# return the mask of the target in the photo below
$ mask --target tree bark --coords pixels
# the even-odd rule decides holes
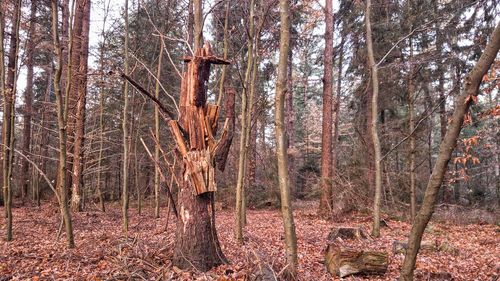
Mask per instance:
[[[236,211],[235,218],[236,222],[235,237],[239,244],[243,244],[243,227],[245,223],[245,178],[247,163],[248,148],[247,143],[249,128],[249,116],[248,111],[250,111],[251,107],[248,96],[252,94],[250,90],[252,75],[254,64],[254,15],[255,1],[251,0],[249,4],[249,29],[247,41],[247,66],[245,74],[242,96],[240,146],[238,168],[238,173],[236,187]]]
[[[106,86],[105,85],[104,75],[102,75],[101,79],[99,99],[99,151],[98,162],[97,181],[97,185],[96,187],[98,195],[99,201],[99,205],[102,212],[105,212],[104,196],[103,194],[101,182],[102,168],[103,151],[104,143],[104,131],[105,127],[104,120],[104,98]],[[101,33],[102,41],[102,45],[100,49],[100,58],[99,56],[100,63],[101,73],[104,74],[105,64],[105,52],[106,36],[105,34],[106,22],[109,10],[109,6],[104,3],[104,12],[103,23]]]
[[[410,185],[410,218],[413,223],[416,213],[416,184],[415,161],[415,157],[416,149],[414,129],[415,124],[414,123],[414,83],[413,79],[414,73],[413,67],[410,67],[408,81],[408,111],[409,117],[408,121],[409,125],[409,163]],[[410,48],[410,66],[413,58],[413,52],[412,41],[411,36],[409,40]]]
[[[4,101],[3,124],[3,177],[4,203],[7,221],[6,234],[6,241],[12,241],[12,176],[14,148],[14,133],[15,107],[16,93],[17,89],[16,85],[18,60],[19,38],[19,30],[21,14],[21,1],[17,0],[14,4],[10,37],[10,42],[8,55],[7,74],[3,93]]]
[[[81,202],[83,177],[84,157],[85,125],[86,111],[85,112],[87,89],[87,74],[88,64],[89,42],[89,32],[91,0],[82,0],[77,3],[77,11],[82,11],[76,14],[81,20],[81,31],[80,35],[74,34],[80,37],[80,49],[73,49],[75,56],[79,56],[78,61],[78,65],[74,74],[77,79],[72,82],[76,84],[75,92],[70,95],[77,97],[76,105],[75,128],[73,152],[74,156],[73,158],[72,189],[72,194],[71,205],[73,211],[82,211],[82,204]],[[77,23],[76,18],[74,23]]]
[[[58,167],[57,190],[59,192],[60,202],[60,211],[64,222],[66,235],[67,244],[68,248],[75,248],[71,218],[67,202],[66,168],[67,154],[67,134],[66,130],[67,118],[67,109],[68,101],[67,97],[63,100],[62,92],[60,88],[63,56],[59,40],[58,21],[58,5],[57,0],[51,0],[52,18],[52,33],[54,45],[54,50],[57,60],[57,66],[54,78],[54,91],[56,98],[57,113],[59,140],[59,158]],[[68,65],[68,73],[70,68]]]
[[[122,119],[123,142],[123,157],[122,170],[123,174],[122,187],[122,205],[123,227],[124,232],[128,235],[128,220],[129,198],[128,176],[129,152],[129,143],[128,120],[128,102],[129,98],[128,87],[128,83],[125,82],[123,96],[124,94],[123,121]],[[124,73],[128,76],[129,68],[128,56],[129,38],[129,31],[128,8],[128,0],[125,0],[125,29],[124,60]]]
[[[446,170],[459,136],[463,124],[464,118],[473,102],[473,98],[477,96],[480,84],[484,75],[488,70],[495,59],[500,48],[500,23],[494,30],[491,39],[480,58],[472,70],[465,79],[464,88],[461,94],[456,100],[455,107],[451,121],[439,149],[439,153],[426,189],[421,208],[416,217],[412,227],[408,241],[408,249],[402,267],[400,279],[406,281],[413,280],[413,275],[416,259],[424,231],[433,214],[440,187],[441,187]]]
[[[330,213],[331,213],[333,200],[332,195],[332,180],[331,176],[332,156],[332,128],[333,114],[332,110],[333,86],[333,67],[334,61],[333,52],[334,54],[333,45],[334,21],[332,0],[326,0],[325,11],[326,24],[325,35],[324,64],[323,87],[322,143],[321,152],[321,197],[318,212],[323,218],[327,218]]]
[[[31,123],[33,110],[32,105],[33,98],[34,66],[34,60],[35,44],[34,40],[35,36],[35,28],[37,5],[37,0],[31,0],[30,16],[30,20],[26,53],[26,60],[27,74],[26,87],[24,95],[23,124],[23,136],[22,153],[27,156],[30,155],[31,135]],[[26,159],[22,159],[20,178],[21,189],[23,198],[28,197],[28,189],[29,183],[27,180],[29,173],[29,163]]]
[[[155,211],[154,215],[156,219],[160,217],[160,173],[159,168],[155,166],[154,186],[155,206]],[[160,119],[159,110],[156,106],[154,111],[155,129],[155,136],[157,139],[155,146],[155,153],[154,157],[156,162],[159,163],[160,159],[160,146],[159,148],[160,140]],[[155,98],[159,99],[160,88],[161,70],[162,64],[163,50],[165,46],[163,44],[163,40],[160,39],[160,51],[158,61],[157,71],[156,75],[158,79],[155,86]]]
[[[336,94],[336,97],[334,105],[335,120],[334,123],[334,131],[332,145],[332,163],[331,176],[333,180],[337,177],[338,157],[339,150],[337,146],[340,130],[339,126],[340,120],[340,105],[341,101],[342,81],[342,73],[344,53],[344,44],[345,40],[343,35],[341,41],[339,49],[338,75]]]
[[[203,0],[192,0],[193,2],[194,18],[194,50],[198,50],[197,49],[202,47],[203,43]]]
[[[381,190],[381,148],[378,133],[378,96],[379,90],[378,71],[378,67],[375,62],[374,56],[371,23],[370,17],[371,5],[371,0],[367,0],[365,16],[367,52],[371,71],[372,92],[371,109],[371,119],[370,130],[372,138],[374,154],[375,180],[375,189],[373,211],[373,223],[372,234],[375,238],[380,236],[380,212]]]
[[[0,89],[2,97],[6,97],[5,78],[5,64],[4,57],[5,59],[4,40],[4,34],[5,26],[4,17],[4,13],[3,9],[0,9]],[[0,194],[2,197],[2,202],[4,206],[6,206],[7,190],[5,185],[3,185],[2,190]],[[4,208],[5,212],[4,213],[5,217],[8,218],[7,208]],[[2,126],[2,136],[5,134],[3,124]],[[2,146],[2,153],[4,153],[5,148]],[[4,115],[5,113],[5,104],[4,102]],[[2,138],[2,145],[3,143],[3,136]],[[2,181],[3,184],[6,182]]]
[[[222,252],[217,236],[215,224],[214,194],[215,188],[215,165],[226,160],[217,157],[220,150],[216,147],[226,148],[226,145],[219,143],[214,147],[209,144],[215,132],[213,125],[217,124],[217,118],[204,124],[195,120],[210,120],[209,115],[204,115],[214,106],[206,104],[207,82],[210,75],[210,63],[226,63],[216,58],[214,62],[208,45],[207,48],[195,50],[195,56],[190,58],[187,70],[183,75],[180,100],[179,104],[182,112],[179,121],[171,120],[169,123],[176,138],[177,147],[183,159],[183,168],[178,199],[179,220],[177,224],[173,264],[182,269],[194,268],[201,271],[206,271],[227,261]],[[205,166],[196,161],[195,155],[207,155],[208,159],[204,158],[209,165]],[[201,169],[210,175],[208,179],[198,180],[197,173]],[[179,126],[186,132],[184,138],[180,133]],[[226,130],[222,135],[222,139],[228,135]],[[210,135],[206,138],[204,134]],[[211,155],[215,155],[213,160]]]
[[[227,61],[229,49],[228,36],[229,16],[230,14],[231,0],[227,0],[226,3],[226,7],[224,24],[223,53],[223,59]],[[225,91],[226,75],[226,70],[227,66],[223,64],[219,87],[219,93],[217,101],[217,105],[220,106],[222,101],[223,96]]]
[[[277,69],[276,94],[275,97],[275,128],[277,148],[278,176],[281,199],[281,207],[284,225],[285,235],[286,262],[288,267],[286,271],[289,278],[295,278],[297,267],[297,241],[290,196],[290,188],[288,174],[288,165],[286,141],[286,135],[284,123],[284,105],[287,88],[286,84],[288,59],[290,39],[290,13],[289,0],[280,0],[280,20],[281,24],[280,31],[280,44],[279,61]]]
[[[293,74],[293,45],[289,49],[288,59],[287,86],[287,93],[285,97],[285,118],[287,137],[287,154],[289,166],[288,167],[288,171],[291,194],[294,194],[296,190],[296,181],[295,158],[294,152],[295,142],[295,113],[294,109]]]

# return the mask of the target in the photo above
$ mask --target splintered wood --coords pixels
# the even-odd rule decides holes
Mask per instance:
[[[181,86],[180,105],[180,116],[178,121],[172,119],[169,123],[170,129],[176,142],[179,151],[183,158],[184,164],[184,180],[189,181],[194,188],[194,192],[198,195],[208,192],[212,192],[216,191],[215,177],[215,156],[217,153],[220,141],[215,139],[220,111],[219,106],[206,103],[207,85],[209,78],[211,64],[230,64],[226,61],[218,58],[212,55],[209,45],[205,45],[204,49],[198,49],[193,57],[184,58],[184,62],[188,62],[188,70],[184,73]],[[227,126],[224,126],[222,136],[226,135]]]

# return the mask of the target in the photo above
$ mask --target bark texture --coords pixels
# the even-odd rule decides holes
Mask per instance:
[[[227,118],[220,141],[215,141],[214,137],[217,129],[218,106],[206,104],[207,84],[210,74],[210,64],[225,64],[225,60],[217,59],[211,54],[209,45],[195,51],[195,56],[187,59],[188,65],[187,70],[183,75],[179,105],[181,110],[179,121],[171,120],[169,124],[172,132],[175,136],[177,147],[183,159],[183,173],[178,198],[179,220],[177,224],[173,264],[182,269],[194,269],[206,271],[227,261],[221,249],[217,236],[215,224],[214,192],[216,188],[215,183],[215,168],[218,150],[227,148],[224,136],[228,134],[229,121]],[[226,97],[232,97],[228,93]],[[186,132],[181,135],[180,131]]]
[[[122,191],[122,205],[123,227],[124,232],[128,234],[128,219],[129,197],[129,188],[128,183],[129,169],[129,143],[128,120],[128,110],[129,102],[128,83],[125,83],[124,88],[124,97],[123,118],[122,122],[123,140],[123,159],[122,168],[123,172]],[[128,76],[129,68],[128,56],[129,38],[129,31],[128,8],[128,0],[125,0],[125,34],[124,57],[124,73]]]
[[[288,0],[280,0],[280,20],[281,24],[280,31],[280,48],[277,79],[276,84],[275,107],[275,128],[277,148],[278,173],[278,177],[281,199],[281,207],[284,225],[285,235],[285,242],[287,269],[287,274],[289,278],[294,278],[296,274],[297,264],[297,241],[290,196],[290,188],[288,174],[288,163],[285,126],[284,121],[284,108],[287,85],[286,81],[287,77],[287,70],[290,39],[290,9]]]
[[[75,61],[71,63],[78,63],[75,70],[72,81],[75,85],[74,92],[71,93],[71,96],[76,98],[76,113],[74,117],[75,126],[74,131],[73,157],[72,190],[72,195],[71,206],[73,211],[82,211],[82,193],[84,158],[85,124],[86,112],[85,108],[86,104],[87,88],[87,75],[89,47],[89,36],[90,14],[91,4],[90,0],[81,0],[76,3],[78,13],[75,13],[75,17],[81,17],[79,20],[75,19],[75,24],[81,21],[81,33],[73,35],[72,38],[81,37],[74,42],[79,41],[79,48],[72,49]]]
[[[7,221],[6,232],[6,240],[11,242],[12,238],[12,176],[14,148],[14,128],[15,112],[16,88],[18,59],[19,37],[19,29],[21,13],[21,0],[15,1],[12,19],[12,25],[10,35],[10,40],[7,67],[7,74],[3,94],[4,100],[3,123],[3,137],[2,141],[3,147],[3,185],[4,203]],[[0,43],[3,45],[3,41]]]
[[[22,153],[25,155],[30,155],[31,133],[31,124],[33,109],[32,103],[33,101],[34,63],[35,43],[35,26],[36,22],[37,0],[31,1],[30,14],[30,22],[28,34],[26,61],[27,72],[26,77],[26,87],[24,95],[23,122],[23,134]],[[20,182],[23,199],[28,196],[28,190],[29,182],[27,178],[29,174],[29,162],[24,158],[21,165]]]
[[[381,147],[378,132],[378,95],[379,91],[378,70],[378,66],[375,62],[374,55],[371,23],[370,17],[371,5],[371,0],[367,0],[366,5],[365,19],[366,31],[366,38],[367,50],[371,74],[372,89],[371,104],[371,118],[370,131],[373,144],[374,157],[375,179],[375,189],[373,211],[373,221],[372,234],[375,238],[380,236],[380,212],[381,190],[382,181],[381,176]]]
[[[64,100],[60,86],[61,80],[63,58],[62,49],[60,45],[58,29],[58,5],[57,0],[51,0],[52,18],[52,33],[55,53],[57,60],[57,65],[54,77],[54,92],[56,97],[57,119],[59,138],[59,152],[58,171],[57,186],[56,188],[59,195],[60,212],[64,223],[67,243],[68,248],[73,248],[75,247],[71,217],[67,201],[67,188],[66,181],[67,171],[66,167],[67,159],[67,134],[66,130],[67,118],[67,108],[68,102],[67,95]]]

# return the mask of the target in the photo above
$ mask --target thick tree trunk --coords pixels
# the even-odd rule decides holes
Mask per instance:
[[[79,202],[81,197],[81,193],[79,184],[73,185],[74,172],[73,167],[73,163],[78,162],[75,151],[77,116],[79,98],[78,94],[81,77],[80,69],[81,59],[81,51],[83,43],[83,25],[85,16],[85,7],[89,0],[77,0],[72,3],[73,16],[70,19],[70,32],[69,44],[71,45],[68,51],[69,59],[67,63],[66,84],[66,98],[68,101],[68,110],[67,131],[67,148],[68,152],[67,175],[67,183],[71,190],[71,208],[74,212],[79,210]],[[73,21],[73,25],[71,27],[71,21]]]
[[[381,150],[380,141],[378,135],[378,94],[379,90],[378,73],[378,67],[375,62],[374,56],[371,23],[370,17],[371,5],[371,0],[367,0],[366,7],[365,17],[367,50],[370,68],[371,70],[372,94],[371,107],[371,118],[370,131],[373,144],[374,156],[375,180],[375,189],[373,211],[373,223],[372,234],[375,238],[380,236],[380,212],[381,190]]]
[[[450,159],[457,142],[463,124],[464,118],[469,108],[473,102],[473,98],[477,96],[480,84],[484,75],[488,70],[495,59],[500,48],[500,23],[494,30],[490,41],[486,47],[483,53],[471,72],[467,75],[464,85],[464,89],[461,94],[457,99],[451,122],[441,143],[439,153],[426,189],[422,205],[414,221],[410,234],[407,253],[404,260],[400,280],[406,281],[413,280],[413,275],[416,259],[424,231],[434,211],[435,205],[442,182]]]
[[[73,76],[78,78],[72,83],[76,83],[76,91],[70,94],[76,97],[76,107],[75,126],[74,145],[73,150],[74,156],[73,160],[72,187],[72,194],[71,205],[73,211],[81,211],[82,207],[81,198],[82,194],[83,172],[84,162],[85,121],[86,115],[85,105],[86,107],[87,83],[88,56],[89,50],[89,35],[90,13],[90,8],[91,4],[90,0],[83,0],[76,4],[83,7],[77,7],[77,11],[82,10],[81,18],[82,24],[80,36],[80,49],[72,49],[79,57],[78,62],[80,63]],[[77,22],[75,18],[75,23]]]
[[[333,48],[333,33],[334,29],[333,6],[332,0],[327,0],[325,8],[326,27],[325,32],[324,66],[323,87],[322,143],[321,154],[321,197],[318,212],[323,218],[327,218],[332,209],[333,198],[332,197],[332,180],[331,176],[332,154],[332,128],[333,114],[332,110],[333,86],[333,63],[334,65]]]
[[[21,12],[21,1],[17,0],[14,7],[12,21],[12,27],[10,35],[10,43],[8,55],[7,75],[3,92],[4,101],[3,124],[3,179],[4,203],[7,221],[6,234],[6,241],[12,241],[12,179],[14,139],[14,130],[15,110],[17,70],[18,63],[19,31]]]
[[[183,75],[180,102],[181,113],[179,121],[169,121],[170,128],[175,137],[178,149],[183,159],[183,172],[178,198],[179,220],[177,224],[173,264],[182,269],[195,268],[202,271],[206,271],[213,267],[227,262],[220,247],[215,226],[214,192],[216,188],[215,184],[215,165],[225,161],[227,154],[220,156],[219,152],[228,148],[227,142],[219,142],[213,147],[212,142],[215,132],[218,114],[213,115],[209,112],[218,112],[216,107],[206,104],[207,81],[210,75],[210,64],[227,63],[219,59],[214,59],[208,46],[203,49],[196,49],[194,57],[189,58],[187,71]],[[228,132],[224,130],[221,140],[225,140]],[[184,137],[180,132],[179,125],[185,133]],[[208,175],[208,178],[201,175],[200,170],[204,171],[203,175]],[[197,120],[205,120],[204,124]],[[230,121],[226,121],[226,129]],[[204,163],[209,163],[205,167]],[[202,159],[201,163],[198,159]]]
[[[290,39],[290,13],[289,0],[280,0],[280,20],[281,24],[280,31],[280,44],[279,61],[277,71],[276,91],[275,100],[275,120],[276,146],[278,166],[278,177],[281,199],[281,207],[284,225],[287,272],[288,278],[295,278],[297,267],[297,241],[290,196],[290,188],[288,174],[288,163],[286,141],[286,136],[284,120],[284,106],[287,87],[286,83],[287,75],[287,70]]]

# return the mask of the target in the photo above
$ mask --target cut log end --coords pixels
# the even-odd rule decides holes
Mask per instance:
[[[334,243],[330,243],[327,248],[325,255],[325,264],[329,272],[342,278],[347,276],[356,274],[367,275],[383,275],[387,271],[388,265],[388,253],[372,251],[367,251],[348,249],[344,249]]]

